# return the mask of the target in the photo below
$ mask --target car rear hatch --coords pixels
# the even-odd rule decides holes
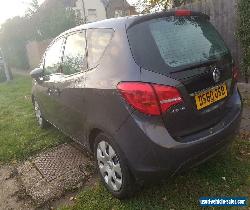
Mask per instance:
[[[183,103],[173,106],[166,112],[162,114],[166,127],[172,136],[178,141],[182,141],[186,136],[211,127],[216,124],[226,115],[229,110],[227,107],[227,101],[232,93],[234,84],[234,80],[232,80],[232,74],[233,64],[231,55],[222,38],[209,21],[209,17],[201,13],[186,11],[180,11],[163,13],[141,17],[130,24],[127,28],[128,37],[132,53],[136,63],[144,69],[155,72],[179,81],[181,85],[178,88],[183,99]]]

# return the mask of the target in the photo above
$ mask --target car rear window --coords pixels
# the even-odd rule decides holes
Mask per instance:
[[[128,36],[131,47],[132,53],[137,63],[144,68],[162,73],[166,73],[178,71],[178,70],[187,66],[221,58],[229,53],[228,49],[221,37],[209,21],[204,18],[191,16],[192,17],[176,17],[172,16],[163,18],[155,19],[138,24],[128,29]]]

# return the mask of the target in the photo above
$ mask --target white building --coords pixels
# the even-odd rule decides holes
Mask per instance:
[[[106,11],[103,3],[99,0],[76,0],[75,3],[74,7],[71,8],[75,10],[75,11],[79,13],[81,18],[85,20],[85,22],[94,22],[94,21],[106,19]]]
[[[67,7],[74,9],[79,16],[85,21],[83,22],[92,22],[109,18],[123,16],[127,16],[136,14],[135,8],[134,7],[129,5],[126,0],[64,0],[64,5]]]

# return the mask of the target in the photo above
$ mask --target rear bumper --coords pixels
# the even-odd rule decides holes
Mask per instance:
[[[187,143],[181,143],[174,140],[168,133],[160,119],[156,118],[138,118],[138,115],[130,117],[118,131],[115,137],[116,140],[122,150],[130,168],[136,179],[143,180],[147,180],[152,178],[155,180],[157,176],[161,177],[167,175],[173,175],[178,172],[202,162],[214,155],[228,145],[233,140],[235,135],[238,130],[240,124],[242,108],[241,98],[237,90],[236,90],[231,100],[233,100],[233,104],[228,115],[212,128],[192,135],[187,137],[194,139],[191,141],[187,141]]]

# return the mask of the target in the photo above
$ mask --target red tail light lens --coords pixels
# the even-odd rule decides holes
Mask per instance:
[[[191,16],[191,11],[189,10],[179,10],[175,11],[175,16]]]
[[[150,83],[132,82],[121,82],[123,83],[119,83],[117,87],[123,97],[128,104],[129,104],[137,110],[145,114],[152,115],[161,115],[161,113],[166,112],[170,107],[174,105],[182,102],[182,99],[179,92],[176,88],[168,86],[149,84]]]
[[[162,113],[166,112],[171,106],[178,104],[183,102],[182,98],[178,90],[179,89],[174,88],[174,87],[159,85],[153,85],[153,86],[158,97],[158,98]]]
[[[232,75],[234,80],[237,81],[238,81],[240,74],[239,68],[238,67],[234,65],[232,71]]]
[[[160,115],[161,113],[160,111],[158,102],[152,86],[151,85],[146,83],[129,82],[126,82],[118,84],[118,89],[122,95],[125,100],[133,107],[137,110],[143,113],[151,115]]]

